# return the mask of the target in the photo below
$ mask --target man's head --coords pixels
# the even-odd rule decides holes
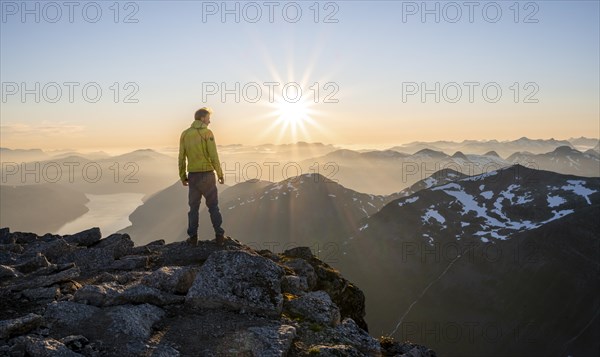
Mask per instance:
[[[199,120],[206,124],[210,124],[210,115],[212,114],[212,110],[208,107],[203,107],[196,111],[195,116],[195,120]]]

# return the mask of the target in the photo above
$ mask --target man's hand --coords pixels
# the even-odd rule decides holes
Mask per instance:
[[[218,181],[220,184],[224,184],[225,180],[224,177],[220,177],[219,179],[218,177]]]
[[[187,179],[185,180],[182,181],[183,186],[188,186],[188,180]]]

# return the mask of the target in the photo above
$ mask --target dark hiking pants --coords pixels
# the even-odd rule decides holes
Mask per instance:
[[[189,206],[188,219],[188,226],[187,233],[189,237],[197,234],[199,223],[199,209],[201,201],[201,197],[204,196],[214,230],[216,235],[222,235],[225,231],[221,228],[222,222],[222,217],[218,205],[218,194],[216,184],[216,180],[214,172],[188,172],[188,179],[189,190],[188,201]]]

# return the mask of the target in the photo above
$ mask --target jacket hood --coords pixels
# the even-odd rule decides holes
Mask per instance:
[[[201,121],[199,120],[194,120],[194,121],[191,125],[192,128],[202,129],[203,128],[207,128],[207,125]]]

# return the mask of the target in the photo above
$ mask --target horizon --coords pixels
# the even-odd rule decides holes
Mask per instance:
[[[238,143],[226,144],[217,144],[217,146],[222,148],[239,146],[248,147],[269,146],[267,145],[279,146],[303,144],[314,145],[332,146],[338,149],[356,150],[354,151],[367,150],[382,151],[391,149],[398,146],[405,146],[413,144],[433,144],[437,142],[461,143],[468,142],[479,142],[483,143],[496,141],[501,144],[503,143],[512,142],[522,139],[527,139],[533,141],[568,141],[576,139],[600,140],[600,134],[598,137],[588,136],[584,136],[564,138],[557,138],[553,137],[547,138],[534,138],[523,136],[515,138],[503,140],[497,139],[465,139],[456,141],[452,140],[415,141],[399,143],[367,144],[342,144],[322,142],[311,142],[301,141],[281,143],[270,143],[268,142],[250,145]],[[144,150],[149,149],[161,153],[170,153],[178,151],[178,147],[160,147],[156,146],[124,147],[109,148],[107,147],[87,148],[83,149],[69,148],[17,147],[0,146],[1,149],[18,150],[40,150],[45,153],[58,153],[75,152],[83,154],[90,154],[102,152],[111,155],[119,155],[139,150]]]

